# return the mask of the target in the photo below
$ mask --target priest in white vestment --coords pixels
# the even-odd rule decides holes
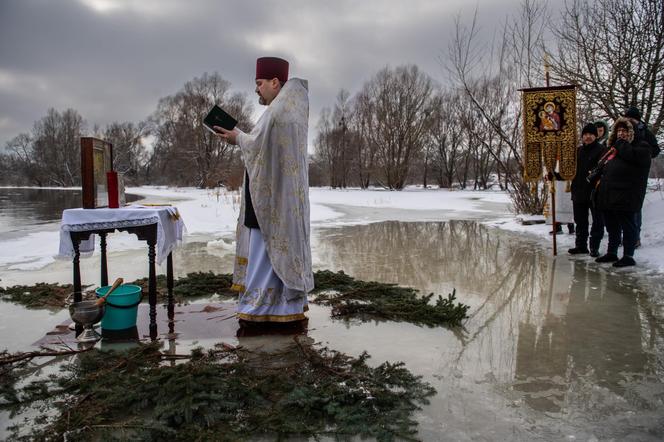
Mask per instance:
[[[307,81],[295,78],[288,80],[288,61],[273,57],[264,57],[257,60],[256,71],[256,92],[259,96],[259,103],[268,106],[252,131],[247,133],[234,129],[230,131],[215,126],[220,137],[232,144],[238,145],[246,169],[242,201],[236,235],[236,255],[233,279],[233,289],[239,292],[238,315],[240,320],[255,322],[287,322],[303,320],[308,309],[307,293],[313,289],[313,276],[311,268],[309,194],[307,152],[309,106]]]

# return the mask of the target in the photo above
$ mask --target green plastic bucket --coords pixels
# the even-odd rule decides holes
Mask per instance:
[[[141,287],[136,285],[124,284],[113,291],[106,299],[105,308],[105,312],[101,322],[101,326],[102,330],[122,330],[131,328],[136,326],[138,305],[140,304],[142,297]],[[111,286],[105,286],[95,289],[96,297],[102,297],[107,293]]]

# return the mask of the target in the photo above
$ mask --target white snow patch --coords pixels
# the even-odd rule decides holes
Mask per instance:
[[[469,212],[486,213],[484,224],[539,237],[541,242],[551,247],[550,226],[542,224],[524,225],[518,219],[542,217],[516,216],[508,212],[509,196],[503,191],[466,191],[409,187],[400,192],[381,189],[350,189],[310,188],[312,226],[340,226],[360,222],[371,222],[373,208],[408,211],[410,216],[430,221],[432,211]],[[178,208],[187,227],[187,235],[201,235],[216,238],[207,242],[207,248],[210,253],[220,255],[235,253],[233,239],[240,208],[240,192],[223,189],[205,189],[145,186],[127,188],[126,192],[143,196],[141,203],[158,202],[170,202]],[[43,226],[47,231],[27,234],[23,237],[0,242],[0,266],[12,270],[35,270],[52,263],[58,250],[59,235],[57,223]],[[647,193],[643,213],[642,246],[636,251],[637,271],[664,273],[664,194],[660,189]],[[145,246],[134,235],[116,234],[108,236],[109,250],[139,249]],[[334,210],[334,206],[343,206],[366,209],[367,215],[361,220],[348,221],[341,212]],[[564,233],[557,236],[558,255],[566,254],[568,248],[574,246],[574,235],[568,235],[565,228]],[[608,240],[606,233],[601,245],[604,251]],[[488,210],[486,203],[498,203]]]

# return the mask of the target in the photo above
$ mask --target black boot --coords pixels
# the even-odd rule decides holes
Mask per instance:
[[[595,261],[599,263],[604,263],[615,262],[619,260],[617,256],[617,255],[608,253],[596,259]]]
[[[623,256],[621,259],[613,263],[614,268],[615,267],[622,267],[633,266],[636,264],[634,259],[631,257],[627,256]]]
[[[580,246],[582,247],[577,246],[568,250],[568,253],[573,255],[580,254],[587,254],[590,252],[589,251],[586,247]]]
[[[555,234],[554,233],[554,231],[556,235],[562,233],[562,227],[561,223],[556,223],[555,228],[551,231],[548,233],[551,235]]]
[[[574,234],[575,232],[575,225],[572,223],[568,223],[567,225],[568,229],[568,233],[570,234]]]
[[[590,256],[594,258],[595,258],[599,257],[599,253],[598,249],[591,249],[590,252]]]

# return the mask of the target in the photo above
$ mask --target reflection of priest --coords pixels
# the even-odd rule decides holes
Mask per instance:
[[[241,320],[259,322],[287,322],[305,319],[304,313],[307,309],[307,293],[314,287],[311,267],[307,148],[308,114],[308,88],[307,81],[295,78],[288,80],[288,61],[272,57],[264,57],[257,60],[256,73],[256,90],[261,104],[268,106],[252,131],[247,134],[236,129],[229,131],[216,127],[222,138],[230,143],[239,145],[246,170],[243,197],[237,230],[237,241],[233,288],[239,292],[238,316]]]

